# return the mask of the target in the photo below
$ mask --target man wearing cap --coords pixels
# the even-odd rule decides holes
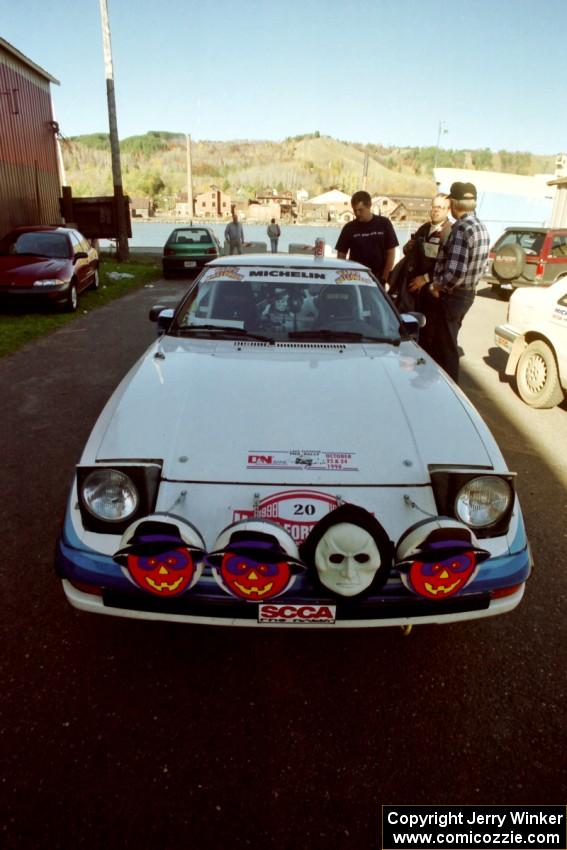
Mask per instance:
[[[446,242],[440,246],[432,278],[427,274],[414,278],[408,287],[412,291],[418,291],[427,285],[432,296],[438,300],[437,309],[431,311],[428,316],[430,326],[431,354],[456,383],[459,376],[459,352],[457,338],[463,319],[473,302],[476,286],[484,270],[489,255],[490,239],[487,229],[476,216],[477,193],[476,188],[472,183],[454,182],[449,193],[451,213],[456,221]]]

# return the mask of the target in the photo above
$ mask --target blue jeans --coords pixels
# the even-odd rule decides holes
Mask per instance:
[[[278,248],[278,237],[270,237],[271,249],[272,253],[276,253]]]

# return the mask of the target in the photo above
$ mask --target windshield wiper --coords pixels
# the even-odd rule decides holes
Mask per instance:
[[[236,328],[232,326],[224,326],[209,324],[192,325],[181,326],[176,329],[178,333],[185,335],[186,333],[193,334],[199,334],[203,332],[207,335],[214,333],[248,339],[252,339],[269,343],[274,345],[274,339],[264,335],[253,333],[242,328]]]
[[[363,334],[359,332],[336,330],[323,329],[319,330],[311,329],[310,330],[296,331],[289,332],[288,336],[290,340],[309,339],[316,340],[321,338],[326,339],[333,339],[339,341],[351,341],[364,342],[387,343],[394,345],[400,345],[400,338],[382,337],[376,337]]]

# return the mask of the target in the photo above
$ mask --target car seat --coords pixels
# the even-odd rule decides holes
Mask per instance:
[[[326,288],[320,295],[317,304],[318,314],[318,324],[322,327],[331,322],[339,320],[353,320],[359,318],[359,314],[356,289],[351,286],[341,286],[337,285]]]
[[[232,282],[220,282],[217,286],[216,294],[212,311],[212,318],[242,321],[245,327],[253,326],[257,323],[258,313],[253,293],[249,283],[245,282],[240,283]]]

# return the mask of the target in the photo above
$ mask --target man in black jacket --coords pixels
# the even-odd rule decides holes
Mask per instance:
[[[449,209],[449,198],[443,194],[438,194],[433,198],[430,213],[430,221],[420,226],[403,248],[404,256],[394,268],[390,276],[389,293],[400,312],[420,311],[427,315],[429,311],[434,310],[437,302],[426,290],[415,290],[409,286],[417,276],[432,279],[439,246],[446,241],[451,230],[451,224],[448,219]],[[420,345],[429,351],[427,339],[428,333],[427,327],[420,332]]]
[[[448,219],[450,208],[450,202],[448,196],[440,193],[433,198],[430,214],[430,222],[421,225],[403,249],[405,255],[412,254],[410,288],[412,280],[419,276],[429,283],[433,278],[433,274],[440,246],[445,244],[450,234],[452,226]],[[416,302],[415,309],[423,313],[426,317],[426,326],[420,331],[419,343],[427,352],[433,356],[433,346],[432,333],[434,325],[433,319],[435,311],[439,309],[439,300],[431,295],[427,287],[413,292]]]

